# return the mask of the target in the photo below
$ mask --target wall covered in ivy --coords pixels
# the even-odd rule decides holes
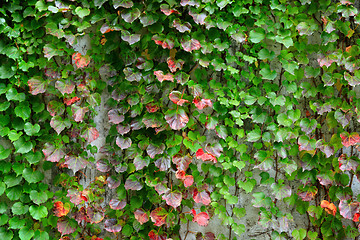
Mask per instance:
[[[100,240],[117,239],[183,240],[246,239],[355,239],[359,236],[360,201],[359,132],[360,113],[359,26],[360,22],[359,3],[345,0],[241,0],[99,0],[89,1],[61,0],[2,1],[0,12],[0,238],[25,240],[72,239]]]

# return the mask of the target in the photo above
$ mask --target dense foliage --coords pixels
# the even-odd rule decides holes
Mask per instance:
[[[356,177],[360,177],[358,151],[360,114],[359,30],[360,14],[352,1],[310,0],[201,0],[96,0],[92,1],[10,0],[0,5],[0,134],[2,138],[0,149],[0,238],[28,240],[64,239],[183,239],[192,235],[192,239],[238,239],[249,230],[243,219],[248,205],[259,210],[258,223],[267,229],[272,239],[334,239],[353,238],[359,235],[360,199],[352,187]],[[215,216],[227,229],[222,233],[185,231],[185,237],[178,233],[192,222],[205,227]],[[94,121],[104,103],[109,125],[104,137]],[[294,228],[289,225],[300,213],[305,223]],[[83,170],[91,168],[98,172],[93,179],[88,179]],[[252,201],[241,204],[240,194],[251,196]],[[94,144],[100,136],[106,138],[105,145]],[[114,192],[112,199],[104,198],[107,192]]]

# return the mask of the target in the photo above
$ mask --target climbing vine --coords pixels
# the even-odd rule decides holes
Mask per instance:
[[[15,0],[2,3],[0,12],[0,238],[28,240],[67,239],[205,239],[248,239],[266,235],[273,239],[336,239],[355,238],[359,235],[360,199],[355,186],[359,179],[359,87],[360,83],[359,56],[359,3],[350,1],[272,0],[180,0],[96,0],[92,1]],[[258,234],[251,233],[245,219],[250,210],[258,213],[258,222],[265,230]],[[220,234],[206,228],[215,219],[225,226]],[[104,117],[106,122],[95,120]],[[87,175],[87,170],[95,174]]]

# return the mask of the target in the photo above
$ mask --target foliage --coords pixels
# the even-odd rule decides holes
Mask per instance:
[[[247,211],[239,205],[239,194],[250,194],[252,207],[257,208],[259,213],[258,223],[269,230],[273,239],[334,239],[353,238],[359,235],[359,196],[354,196],[353,181],[360,176],[358,147],[360,138],[356,131],[359,126],[359,35],[360,14],[352,1],[216,0],[148,0],[142,1],[120,0],[69,1],[35,0],[23,1],[16,0],[3,3],[0,10],[0,132],[2,143],[0,147],[0,235],[5,239],[109,239],[114,234],[121,239],[179,239],[180,225],[188,227],[191,222],[202,227],[209,225],[215,214],[228,229],[229,237],[206,231],[193,233],[186,228],[186,235],[193,234],[195,239],[240,239],[246,228],[241,222]],[[105,136],[94,122],[100,104],[105,104],[110,126]],[[292,208],[309,219],[309,227],[289,230],[289,222],[294,220]],[[86,168],[99,172],[87,186],[83,186]],[[100,135],[107,141],[99,150],[95,144]],[[49,183],[48,177],[51,171],[59,172]],[[113,192],[112,198],[107,200],[105,192]],[[112,96],[105,100],[107,91]],[[84,40],[89,47],[82,48]]]

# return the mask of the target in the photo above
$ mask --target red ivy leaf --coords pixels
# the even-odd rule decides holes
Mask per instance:
[[[170,9],[169,5],[165,4],[161,4],[160,7],[161,12],[162,12],[167,16],[171,15],[172,13],[179,14],[179,12],[178,11],[174,9]]]
[[[198,1],[194,0],[181,0],[180,4],[181,6],[185,6],[189,5],[190,6],[194,6],[198,8],[199,6],[200,8],[200,5]]]
[[[165,233],[161,235],[159,235],[156,231],[152,230],[148,233],[148,235],[150,239],[151,240],[166,240],[168,239],[166,234]]]
[[[87,201],[86,197],[82,195],[82,192],[75,189],[68,189],[68,191],[66,192],[68,192],[66,196],[70,198],[70,202],[71,202],[76,205],[77,205],[81,204],[83,200],[86,201]]]
[[[204,161],[213,161],[215,164],[217,161],[217,160],[215,156],[209,153],[206,153],[202,150],[204,149],[198,149],[198,151],[196,153],[196,158],[201,160]]]
[[[152,14],[147,13],[146,15],[140,16],[140,21],[144,28],[145,27],[151,25],[157,22],[159,18],[158,15]]]
[[[176,208],[180,206],[181,205],[182,197],[182,193],[177,191],[170,191],[166,193],[162,196],[163,201],[164,200],[166,200],[167,205],[172,206],[174,208]]]
[[[159,108],[159,106],[155,103],[148,103],[146,106],[146,108],[149,113],[153,113],[157,111]]]
[[[65,109],[64,105],[60,102],[53,100],[54,101],[50,101],[47,105],[47,110],[51,116],[60,115],[64,113]]]
[[[45,160],[48,161],[55,162],[59,162],[61,158],[62,158],[65,156],[65,152],[60,148],[56,148],[52,145],[48,143],[45,143],[44,148],[42,151],[45,156]]]
[[[118,187],[120,185],[121,181],[122,180],[118,180],[114,179],[114,177],[113,176],[109,176],[106,181],[108,186],[110,189],[114,189]]]
[[[143,168],[148,166],[150,162],[150,159],[147,157],[143,158],[142,156],[137,156],[136,158],[135,156],[134,162],[133,162],[137,171],[143,169]]]
[[[196,214],[196,212],[193,208],[192,210],[192,214],[194,215],[193,222],[197,222],[200,226],[207,226],[209,222],[210,217],[209,216],[206,212],[201,212],[198,214]]]
[[[140,41],[141,35],[139,34],[131,34],[130,32],[123,30],[121,33],[121,39],[127,42],[131,45],[135,43]]]
[[[108,112],[108,114],[109,122],[114,124],[118,124],[124,121],[124,115],[120,114],[118,110],[117,109],[113,109]]]
[[[55,216],[60,217],[65,216],[69,213],[70,207],[70,205],[69,204],[65,204],[65,208],[63,202],[59,201],[58,201],[54,203],[54,206],[53,211]]]
[[[118,137],[116,139],[116,145],[120,147],[123,150],[129,148],[132,144],[132,142],[130,138],[126,138]]]
[[[160,207],[159,207],[155,209],[150,213],[151,220],[155,223],[155,226],[160,226],[166,223],[166,219],[168,215],[168,213],[164,208]]]
[[[88,220],[86,214],[86,209],[83,207],[81,207],[79,211],[75,212],[74,217],[73,215],[74,219],[78,222],[79,225],[82,221],[88,222]]]
[[[96,166],[97,170],[104,173],[109,171],[111,170],[111,166],[110,166],[107,164],[106,164],[104,160],[98,160],[96,164]]]
[[[136,20],[136,19],[140,17],[141,13],[141,11],[137,8],[133,8],[129,11],[124,12],[126,11],[124,11],[121,15],[121,16],[127,23],[131,23]]]
[[[317,59],[318,63],[319,63],[320,67],[327,66],[325,67],[329,68],[333,62],[337,62],[335,58],[334,57],[330,57],[332,56],[330,55],[326,56],[322,56]]]
[[[185,179],[185,173],[186,175],[185,171],[181,170],[177,170],[176,173],[175,177],[178,179],[183,180]]]
[[[40,93],[44,93],[46,90],[48,82],[43,80],[39,78],[41,77],[34,77],[28,80],[28,85],[30,89],[30,91],[29,91],[32,95],[36,95]]]
[[[339,109],[337,111],[336,109],[334,116],[335,118],[342,126],[344,128],[349,124],[352,116],[352,112],[349,112],[345,113]]]
[[[143,186],[134,175],[132,175],[128,177],[125,183],[125,189],[128,190],[133,190],[137,191],[142,189],[143,187]]]
[[[186,171],[189,166],[189,165],[192,161],[192,157],[191,159],[188,155],[182,156],[178,154],[174,156],[173,155],[172,162],[177,165],[176,166],[178,170]]]
[[[199,97],[197,97],[193,99],[193,102],[198,109],[201,110],[208,107],[212,107],[213,105],[210,99],[201,99],[201,101]]]
[[[184,185],[185,187],[189,187],[192,186],[192,185],[194,181],[194,179],[192,175],[187,175],[185,176]]]
[[[119,210],[123,209],[126,205],[126,201],[124,200],[120,201],[116,199],[111,199],[109,203],[110,208],[114,210]]]
[[[178,18],[174,20],[172,26],[176,28],[179,32],[183,33],[187,31],[191,32],[191,24],[188,22],[186,22],[182,23],[180,19],[179,20]]]
[[[141,119],[139,118],[135,119],[133,119],[130,124],[131,130],[138,130],[144,127],[145,126]]]
[[[350,134],[346,132],[344,132],[340,134],[341,140],[342,138],[342,143],[345,147],[349,147],[355,145],[360,142],[360,137],[358,133],[354,132]]]
[[[74,103],[79,101],[80,99],[79,97],[75,96],[76,97],[68,98],[64,98],[63,102],[68,106],[73,104]]]
[[[173,48],[175,44],[174,40],[170,38],[165,38],[165,39],[161,37],[157,36],[159,35],[154,35],[152,38],[153,41],[154,39],[155,44],[162,46],[163,49],[173,49]]]
[[[122,125],[118,125],[116,128],[119,134],[123,135],[127,134],[130,130],[130,126],[128,125],[124,126]]]
[[[78,122],[82,122],[85,115],[85,113],[89,111],[88,107],[81,107],[76,105],[72,105],[71,108],[73,115],[74,121]]]
[[[165,118],[171,129],[172,128],[174,130],[179,130],[185,127],[189,120],[189,119],[184,110],[182,109],[177,109],[175,110],[169,110],[165,116]]]
[[[314,199],[314,198],[317,193],[317,191],[313,192],[314,191],[301,191],[297,193],[300,198],[304,201],[308,201],[308,202]]]
[[[154,113],[150,114],[148,113],[143,116],[142,122],[145,124],[146,128],[155,128],[159,127],[163,125],[163,118],[162,120],[163,115],[159,113]]]
[[[99,133],[97,129],[93,127],[89,127],[91,128],[86,128],[82,131],[81,136],[82,137],[89,143],[93,142],[94,141],[99,137]]]
[[[329,144],[325,143],[323,139],[319,139],[316,144],[316,147],[327,156],[325,157],[328,158],[332,155],[334,154],[334,147]]]
[[[341,214],[344,218],[352,220],[357,212],[359,212],[359,202],[354,202],[350,203],[349,204],[347,200],[340,200],[339,207],[340,214]]]
[[[167,60],[167,63],[169,68],[172,73],[177,71],[177,69],[181,70],[183,66],[184,62],[183,60],[179,59],[180,60],[175,60],[175,58],[171,57],[170,56]]]
[[[155,185],[155,189],[159,195],[161,195],[169,191],[169,190],[166,185],[166,183],[162,182],[163,183],[159,183]]]
[[[122,228],[123,227],[119,224],[118,223],[117,219],[107,219],[106,221],[105,219],[104,226],[105,230],[109,232],[114,232],[112,233],[120,232]]]
[[[170,81],[172,82],[174,81],[174,77],[173,74],[169,73],[168,72],[165,76],[163,73],[163,71],[159,70],[158,71],[154,71],[154,73],[157,78],[160,82],[166,81]]]
[[[183,99],[182,98],[183,96],[181,92],[177,91],[172,91],[169,95],[169,99],[174,103],[181,106],[185,103],[190,101]]]
[[[201,47],[201,45],[199,41],[195,39],[189,39],[191,40],[183,41],[182,40],[181,44],[184,50],[188,52],[192,52],[194,50],[199,50]]]
[[[68,155],[66,156],[65,157],[65,163],[69,169],[72,169],[74,173],[75,173],[81,169],[85,168],[87,166],[88,162],[84,159],[81,157],[77,157],[72,155]]]
[[[161,157],[157,159],[154,163],[156,167],[158,167],[160,171],[166,171],[170,168],[170,164],[171,162],[169,157],[165,156],[166,157]]]
[[[125,75],[126,80],[130,81],[131,82],[135,81],[138,82],[140,81],[142,76],[140,72],[134,72],[132,68],[126,67],[128,68],[124,68],[123,71]]]
[[[208,16],[204,13],[199,13],[199,14],[190,10],[189,13],[190,17],[191,15],[193,19],[196,24],[204,25],[205,23],[205,18]]]
[[[64,119],[64,120],[59,116],[53,116],[50,122],[50,126],[58,133],[56,134],[60,134],[65,128],[69,128],[71,125],[71,121],[70,123],[69,119]]]
[[[202,233],[198,232],[196,235],[196,240],[215,240],[215,238],[216,238],[214,233],[210,232],[206,232],[204,236]]]
[[[355,86],[356,86],[360,84],[360,80],[357,75],[351,76],[353,75],[351,75],[347,72],[344,73],[344,78],[349,84],[349,85],[354,87]]]
[[[161,146],[156,146],[152,144],[149,144],[146,150],[147,154],[151,157],[150,158],[154,159],[155,156],[159,154],[162,154],[164,152],[165,146],[164,144],[159,145]]]
[[[69,81],[58,80],[60,81],[56,81],[55,85],[55,89],[56,87],[61,93],[63,96],[66,92],[66,94],[70,94],[74,91],[75,87],[76,86]]]
[[[197,188],[195,188],[193,194],[193,198],[196,203],[200,203],[200,202],[204,204],[205,205],[209,205],[211,203],[210,192],[206,190],[199,192]]]
[[[95,208],[96,207],[88,207],[87,210],[87,215],[90,221],[90,223],[99,223],[103,220],[105,215],[104,210],[99,207]]]
[[[69,219],[69,220],[65,218],[60,218],[57,223],[57,228],[59,232],[63,235],[69,234],[74,233],[77,227],[76,223],[73,220]]]
[[[205,148],[207,152],[216,157],[220,157],[223,150],[223,149],[220,143],[216,143],[213,145],[207,144]]]
[[[349,171],[353,170],[355,173],[359,164],[358,162],[350,158],[348,158],[346,154],[341,154],[339,158],[338,157],[339,162],[339,166],[340,170],[345,171]]]
[[[81,53],[74,53],[72,56],[73,61],[74,61],[76,66],[79,68],[83,68],[89,65],[90,61],[90,57],[86,55],[84,56],[83,57]]]
[[[127,8],[131,8],[133,6],[133,2],[130,0],[113,0],[113,5],[116,10],[119,7]]]
[[[141,225],[147,222],[148,222],[149,218],[147,213],[142,210],[144,209],[138,209],[134,212],[135,218]]]

